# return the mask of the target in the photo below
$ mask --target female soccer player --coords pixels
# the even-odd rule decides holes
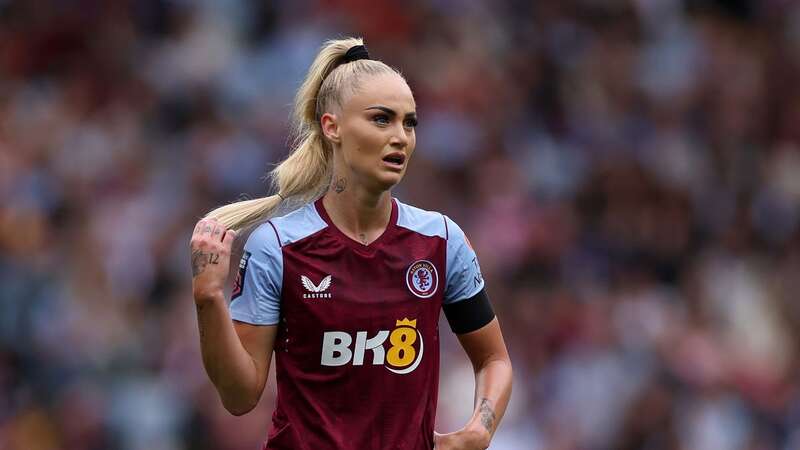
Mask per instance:
[[[321,49],[297,95],[295,109],[298,142],[289,157],[271,172],[278,195],[221,206],[198,222],[191,239],[194,298],[196,302],[203,363],[227,410],[240,416],[256,406],[266,382],[271,356],[275,352],[278,397],[265,449],[301,450],[486,449],[505,411],[511,391],[512,369],[498,322],[488,301],[476,256],[462,230],[446,216],[407,205],[391,197],[391,188],[401,181],[414,150],[416,118],[414,97],[404,78],[395,69],[370,58],[360,38],[329,41]],[[462,429],[445,435],[434,432],[439,372],[438,317],[442,309],[476,370],[474,415]],[[235,232],[261,222],[246,240],[229,311],[223,294]],[[270,218],[283,200],[298,199],[303,206],[284,216]]]

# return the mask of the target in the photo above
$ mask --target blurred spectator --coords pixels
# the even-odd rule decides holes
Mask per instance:
[[[15,450],[101,450],[255,449],[265,437],[275,397],[268,387],[259,408],[241,419],[226,414],[202,369],[190,288],[188,240],[195,219],[218,204],[265,193],[262,175],[286,153],[288,104],[317,48],[327,36],[363,35],[372,53],[403,71],[415,91],[421,123],[413,166],[395,194],[411,204],[448,213],[471,235],[514,362],[516,378],[512,403],[491,448],[567,450],[787,450],[800,448],[800,303],[793,297],[800,287],[800,7],[792,1],[449,1],[418,0],[381,7],[369,1],[49,1],[0,1],[0,448]],[[438,431],[460,428],[471,413],[472,374],[468,361],[444,322]]]

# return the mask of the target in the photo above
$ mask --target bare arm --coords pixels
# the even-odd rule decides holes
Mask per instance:
[[[474,413],[466,428],[477,427],[478,423],[488,433],[490,440],[504,414],[509,401],[512,388],[512,368],[497,317],[487,325],[476,331],[458,336],[459,341],[471,360],[475,374],[476,384],[475,388]]]
[[[278,326],[261,326],[232,321],[223,297],[217,299],[197,304],[198,325],[200,335],[203,364],[210,379],[215,386],[226,409],[235,416],[247,413],[257,405],[266,383],[275,338]]]
[[[278,326],[260,326],[231,321],[223,291],[224,284],[228,274],[231,246],[236,234],[231,231],[227,231],[214,220],[205,219],[198,222],[191,240],[193,280],[193,293],[197,310],[198,324],[203,364],[210,379],[215,386],[226,409],[234,415],[246,414],[256,406],[265,386],[276,333]]]
[[[474,411],[472,417],[464,428],[455,433],[436,436],[436,449],[454,449],[458,448],[481,449],[487,448],[507,407],[512,389],[512,368],[497,318],[494,318],[491,322],[480,329],[469,333],[458,335],[458,339],[471,361],[475,372],[475,390]]]

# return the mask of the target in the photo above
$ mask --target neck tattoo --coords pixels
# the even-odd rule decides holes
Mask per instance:
[[[334,191],[338,194],[342,193],[346,188],[347,184],[347,182],[346,178],[342,177],[336,178],[335,176],[333,183],[333,187]]]

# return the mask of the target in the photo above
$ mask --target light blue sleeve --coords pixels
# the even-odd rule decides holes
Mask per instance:
[[[246,242],[235,283],[230,306],[230,312],[232,319],[250,324],[261,325],[273,325],[279,323],[280,313],[280,301],[282,288],[283,262],[281,247],[272,224],[268,222],[261,225],[253,231]]]
[[[446,283],[444,304],[448,304],[471,298],[483,289],[484,283],[477,257],[462,229],[449,218],[445,217],[447,229],[446,270]]]

